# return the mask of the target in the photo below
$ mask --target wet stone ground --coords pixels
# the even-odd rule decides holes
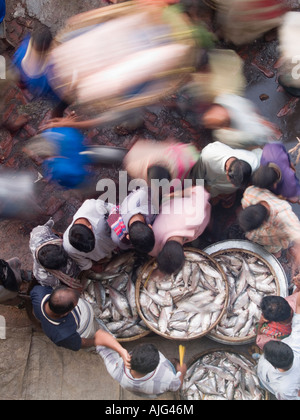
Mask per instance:
[[[246,96],[256,104],[261,114],[277,125],[283,134],[283,141],[289,149],[295,144],[298,133],[300,103],[280,89],[277,80],[277,72],[275,65],[278,59],[277,42],[277,31],[272,31],[261,39],[249,45],[237,48],[219,41],[217,47],[235,49],[244,60],[247,83]],[[111,124],[84,132],[87,144],[111,145],[129,148],[139,137],[162,140],[172,137],[187,143],[193,143],[200,149],[210,142],[211,134],[201,126],[201,115],[209,104],[190,105],[188,97],[175,94],[159,104],[144,109],[144,126],[129,134],[117,134]],[[98,196],[95,187],[99,178],[110,178],[118,182],[118,172],[120,168],[100,168],[95,171],[90,168],[90,189],[85,191],[66,191],[56,185],[42,179],[35,183],[37,201],[41,209],[41,215],[37,218],[25,221],[0,219],[1,258],[10,258],[17,255],[22,260],[25,268],[30,269],[32,262],[28,247],[29,233],[33,227],[48,220],[50,216],[54,218],[56,230],[63,232],[71,221],[73,215],[86,198],[94,198]],[[22,150],[27,141],[38,132],[40,125],[51,117],[52,104],[50,100],[33,98],[28,92],[13,85],[5,93],[5,112],[12,118],[24,113],[30,115],[30,120],[21,130],[12,134],[4,128],[0,128],[0,166],[16,170],[25,169],[34,174],[34,179],[39,180],[40,165],[27,157]],[[56,0],[51,0],[42,12],[38,6],[38,2],[30,2],[13,0],[9,2],[6,20],[8,38],[17,47],[27,33],[31,32],[40,23],[50,26],[53,31],[60,29],[63,24],[63,19],[59,20],[53,11],[57,7]],[[228,229],[224,229],[224,223],[228,228],[235,220],[235,212],[215,207],[214,212],[214,223],[213,230],[206,233],[199,243],[200,247],[228,237]],[[203,20],[211,30],[215,30],[214,12],[199,1],[195,18]],[[72,11],[66,8],[66,1],[61,1],[62,16],[66,17],[90,8],[97,7],[93,4],[76,7],[72,4]],[[9,61],[13,51],[3,53]],[[291,5],[297,10],[297,2],[291,0]],[[295,211],[299,215],[299,206],[295,206]],[[103,6],[108,3],[101,2]]]

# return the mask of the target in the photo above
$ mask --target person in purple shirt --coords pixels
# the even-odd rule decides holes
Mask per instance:
[[[252,174],[252,184],[257,187],[268,189],[276,195],[281,197],[293,203],[300,203],[300,184],[286,148],[280,143],[270,143],[264,146],[259,169]]]

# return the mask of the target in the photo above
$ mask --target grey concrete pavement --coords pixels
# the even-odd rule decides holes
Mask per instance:
[[[101,400],[110,401],[145,400],[121,388],[118,383],[110,377],[100,356],[93,351],[82,350],[75,352],[55,346],[44,334],[41,330],[31,323],[25,309],[19,309],[14,306],[0,305],[0,316],[5,316],[7,323],[6,340],[0,340],[0,379],[1,387],[0,400]],[[188,364],[195,356],[210,350],[224,348],[230,349],[230,346],[221,345],[205,338],[184,342],[167,340],[152,333],[138,341],[129,342],[121,344],[130,351],[138,343],[154,343],[167,358],[179,357],[178,350],[179,344],[184,344],[186,348],[185,360]],[[164,400],[172,401],[178,399],[179,393],[166,393],[159,397],[157,401]],[[252,351],[250,346],[239,346],[233,349],[249,355]]]

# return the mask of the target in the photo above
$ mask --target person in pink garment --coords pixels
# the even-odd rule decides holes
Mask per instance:
[[[155,237],[155,245],[150,255],[157,258],[158,268],[165,273],[171,274],[179,271],[184,263],[184,252],[183,245],[196,239],[204,232],[210,220],[211,215],[210,194],[205,190],[203,186],[198,185],[174,194],[167,199],[165,197],[161,206],[160,211],[153,224],[153,229]]]
[[[174,181],[172,186],[176,189],[181,188],[184,181],[193,167],[198,161],[200,156],[200,152],[193,144],[187,143],[187,144],[179,142],[174,139],[170,139],[163,141],[158,141],[143,139],[136,142],[131,148],[125,157],[123,164],[124,168],[133,179],[142,179],[151,184],[151,179],[160,179],[160,176],[151,176],[151,168],[163,168],[166,172],[165,178]]]
[[[276,341],[281,340],[287,337],[291,334],[292,326],[292,321],[293,315],[296,309],[296,303],[299,292],[295,290],[295,293],[285,298],[278,296],[270,296],[263,298],[262,305],[262,315],[258,327],[258,331],[256,341],[257,346],[262,350],[267,342],[274,340]]]

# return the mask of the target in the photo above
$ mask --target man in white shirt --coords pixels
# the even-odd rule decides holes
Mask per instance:
[[[185,363],[181,365],[175,358],[174,365],[152,344],[140,344],[134,347],[130,355],[112,335],[102,330],[97,330],[95,337],[95,344],[97,353],[102,357],[108,372],[115,380],[119,382],[120,386],[138,396],[153,399],[166,392],[176,392],[182,385],[187,368]]]
[[[275,395],[278,400],[300,400],[300,294],[297,299],[295,312],[292,323],[292,332],[289,337],[280,341],[269,341],[264,347],[264,353],[260,358],[258,365],[257,372],[262,385],[270,392]]]
[[[227,195],[232,194],[240,188],[245,188],[248,184],[251,178],[252,173],[258,169],[260,165],[260,161],[262,153],[262,149],[258,148],[251,151],[240,149],[234,149],[220,142],[213,142],[204,147],[201,153],[199,160],[191,171],[190,176],[193,180],[204,179],[206,187],[212,198],[222,195]]]
[[[64,233],[63,240],[63,244],[64,248],[71,258],[75,261],[82,271],[91,269],[96,271],[100,261],[106,258],[110,258],[112,253],[117,248],[111,237],[111,230],[107,223],[107,218],[114,204],[107,204],[101,200],[90,199],[85,201],[74,216],[71,224]]]
[[[229,94],[222,94],[215,98],[213,106],[203,115],[203,122],[206,128],[213,130],[213,136],[214,140],[224,143],[231,147],[241,149],[251,149],[257,147],[262,147],[269,142],[278,140],[280,134],[276,130],[271,123],[258,114],[254,104],[248,99],[238,95]]]

